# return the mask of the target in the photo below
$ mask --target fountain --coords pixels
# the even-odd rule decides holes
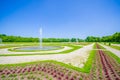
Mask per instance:
[[[40,38],[39,36],[40,44],[40,48],[42,48],[42,28],[40,28]]]
[[[35,50],[39,50],[37,51],[41,50],[45,51],[46,50],[53,50],[63,48],[60,46],[42,46],[42,28],[40,28],[39,31],[40,34],[39,39],[39,43],[40,41],[39,46],[31,46],[18,48],[14,49],[16,50],[33,50],[31,51]]]
[[[76,43],[78,43],[78,38],[76,38]]]

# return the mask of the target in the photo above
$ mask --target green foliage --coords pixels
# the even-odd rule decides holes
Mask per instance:
[[[69,39],[67,38],[43,38],[43,42],[69,42]]]
[[[78,49],[82,47],[81,46],[69,45],[69,47],[73,48],[71,49],[60,52],[58,53],[68,53]]]
[[[39,38],[28,37],[14,36],[8,36],[4,34],[0,34],[0,38],[1,38],[3,42],[39,42]],[[76,42],[76,38],[68,39],[70,38],[43,38],[42,41],[45,42],[71,42],[69,41],[73,42]],[[80,42],[83,42],[83,40],[78,38],[79,43]]]
[[[76,42],[76,38],[72,38],[71,41],[72,42]]]
[[[111,43],[109,41],[109,46],[111,46]]]
[[[120,42],[120,32],[116,32],[116,33],[110,36],[97,37],[89,36],[85,39],[85,41],[90,42]]]
[[[30,62],[15,64],[2,64],[0,65],[1,69],[3,67],[12,67],[10,66],[14,67],[19,66],[24,66],[22,67],[29,65],[35,64],[48,63],[52,63],[57,64],[61,66],[75,70],[81,72],[89,73],[92,66],[93,61],[95,56],[96,50],[92,50],[89,55],[87,62],[85,63],[83,68],[76,67],[70,64],[65,64],[65,63],[52,60],[36,61],[37,62]]]
[[[111,45],[110,47],[115,48],[115,49],[120,50],[120,46]]]
[[[105,48],[98,43],[98,44],[100,48],[101,49],[105,49]]]
[[[73,51],[78,49],[82,47],[83,46],[79,46],[70,44],[54,44],[52,45],[64,46],[68,46],[72,48],[61,52],[57,52],[49,53],[50,52],[46,53],[33,53],[19,54],[0,54],[0,56],[26,56],[39,55],[44,55],[57,54],[66,54]],[[19,50],[17,50],[7,49],[11,51],[16,51],[17,52],[18,51],[19,52]],[[21,50],[20,52],[28,52],[30,51]],[[33,52],[39,51],[37,50],[29,50]],[[64,48],[62,47],[60,48],[58,49],[60,49]]]
[[[1,78],[5,78],[5,75],[1,75]]]
[[[110,36],[96,37],[92,36],[88,36],[85,40],[77,38],[78,39],[75,38],[70,39],[68,38],[43,38],[43,40],[41,41],[46,42],[76,42],[78,40],[78,42],[85,42],[83,41],[90,42],[119,42],[120,44],[120,32],[116,32],[116,33]],[[39,42],[39,38],[26,37],[16,36],[8,36],[4,34],[0,34],[0,38],[1,38],[3,42]]]
[[[11,48],[7,50],[10,50],[8,51],[20,52],[36,52],[45,51],[43,50],[17,50],[17,48]],[[65,48],[61,46],[57,47],[59,48],[53,49],[51,50],[57,50]],[[44,50],[47,51],[51,51],[49,50]]]
[[[90,53],[89,57],[88,57],[87,61],[82,69],[83,72],[85,72],[89,73],[92,66],[93,62],[95,58],[96,50],[92,50]]]
[[[16,74],[10,74],[9,77],[16,77],[18,75]]]
[[[105,53],[112,57],[120,64],[120,58],[113,53],[109,51],[104,51]]]
[[[114,45],[109,45],[109,43],[107,44],[108,43],[104,44],[110,47],[115,49],[120,50],[120,46]]]
[[[8,36],[4,34],[0,34],[0,38],[1,38],[3,42],[38,42],[40,40],[37,38],[35,38],[29,37],[30,38],[26,37],[14,36]]]
[[[120,58],[118,56],[111,52],[106,50],[107,51],[104,50],[105,53],[112,57],[119,63],[120,63]],[[99,46],[101,49],[105,49],[103,46],[99,45]],[[111,46],[112,46],[112,45],[111,44]]]
[[[100,37],[98,37],[88,36],[85,40],[85,41],[90,42],[100,42]]]

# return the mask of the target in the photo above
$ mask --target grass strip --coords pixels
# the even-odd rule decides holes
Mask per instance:
[[[120,58],[116,55],[113,53],[109,51],[103,51],[111,57],[115,59],[114,60],[118,62],[120,65]]]
[[[85,62],[83,69],[82,67],[82,72],[84,72],[89,73],[91,68],[92,68],[92,65],[95,58],[95,55],[97,51],[95,50],[93,50],[91,51],[86,63]]]
[[[114,60],[118,62],[119,64],[120,62],[120,58],[118,56],[111,52],[106,50],[107,51],[103,51],[111,57],[115,59]],[[105,49],[103,46],[99,45],[101,49]]]
[[[89,54],[89,56],[86,62],[85,64],[84,62],[84,67],[82,68],[76,67],[70,64],[66,64],[62,62],[60,62],[53,60],[47,60],[41,61],[29,62],[14,64],[2,64],[1,63],[0,68],[5,67],[12,67],[10,66],[14,67],[19,66],[24,66],[22,67],[29,65],[37,64],[46,63],[46,62],[49,63],[47,62],[57,64],[61,66],[75,70],[79,72],[89,73],[91,68],[92,68],[92,66],[95,56],[96,50],[91,50]]]
[[[17,50],[17,48],[9,49],[8,48],[9,51],[18,52],[36,52],[45,51],[49,51],[62,49],[65,47],[61,46],[58,46],[60,47],[55,49],[49,50]],[[43,45],[43,47],[44,47],[44,46]]]
[[[120,46],[111,45],[110,47],[115,49],[120,50]]]
[[[70,52],[74,51],[80,48],[82,48],[82,46],[70,45],[67,46],[72,47],[71,49],[60,52],[50,53],[33,53],[21,54],[0,54],[0,56],[26,56],[39,55],[45,55],[58,54],[66,54]]]
[[[115,49],[120,50],[120,46],[115,45],[111,43],[110,42],[111,45],[108,44],[110,43],[105,43],[104,45],[108,46]],[[119,44],[119,43],[118,42],[118,44]]]

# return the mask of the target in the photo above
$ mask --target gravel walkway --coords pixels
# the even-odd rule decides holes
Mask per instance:
[[[102,46],[113,53],[119,57],[120,57],[120,50],[115,49],[105,45],[101,44],[100,45]]]
[[[113,44],[111,45],[120,46],[120,44]]]
[[[89,53],[92,49],[93,48],[93,44],[85,46],[84,47],[77,50],[69,53],[67,54],[60,54],[46,55],[36,55],[32,56],[34,55],[30,56],[1,56],[0,59],[0,64],[10,64],[17,63],[28,62],[32,61],[45,60],[55,60],[69,64],[79,67],[83,67],[85,62],[86,62],[87,59],[89,55]]]

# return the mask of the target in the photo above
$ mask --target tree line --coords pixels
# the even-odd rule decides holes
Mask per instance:
[[[14,36],[8,36],[4,34],[0,34],[0,39],[2,39],[2,42],[39,42],[39,38],[28,37]],[[84,40],[77,38],[70,38],[72,39],[66,38],[43,38],[42,41],[45,42],[76,42],[76,41],[80,42],[84,41]]]
[[[87,42],[120,42],[120,32],[117,32],[113,34],[114,35],[100,37],[89,36],[84,40]]]
[[[99,37],[89,36],[85,39],[83,40],[84,39],[74,38],[69,39],[71,38],[43,38],[42,41],[45,42],[85,42],[83,41],[88,42],[120,42],[120,32],[116,32],[115,34],[108,36]],[[28,37],[14,36],[9,36],[4,34],[0,34],[0,38],[2,41],[3,42],[39,42],[39,38]]]

